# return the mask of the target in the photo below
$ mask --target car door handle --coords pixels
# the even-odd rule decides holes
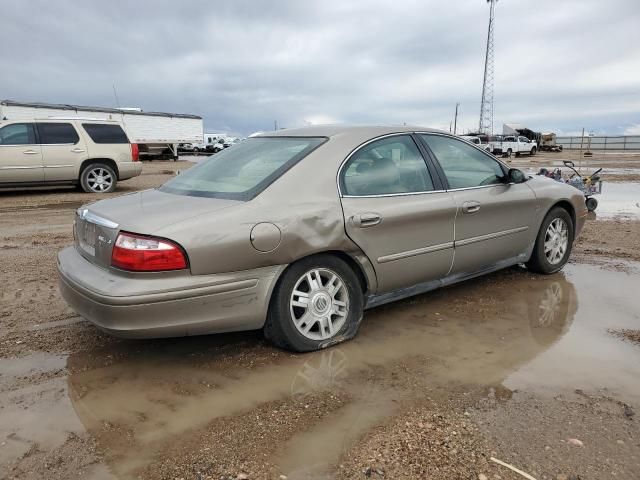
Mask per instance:
[[[71,150],[71,152],[76,153],[84,153],[85,151],[84,149],[76,148],[75,148]]]
[[[30,155],[34,154],[38,154],[38,152],[34,150],[27,150],[22,153]]]
[[[379,214],[373,213],[362,213],[364,214],[355,215],[351,217],[352,223],[357,227],[361,228],[365,228],[377,225],[381,223],[382,218]]]
[[[478,212],[480,209],[480,202],[474,201],[463,202],[462,209],[463,213],[465,213],[469,214]]]

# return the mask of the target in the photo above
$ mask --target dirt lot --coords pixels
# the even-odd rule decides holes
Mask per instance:
[[[432,479],[524,479],[491,459],[499,459],[539,479],[640,479],[640,310],[636,296],[640,289],[640,193],[640,155],[596,155],[588,165],[604,166],[605,189],[597,215],[591,217],[575,247],[571,261],[561,273],[542,278],[518,267],[367,312],[357,339],[315,354],[295,355],[275,349],[261,338],[260,332],[150,341],[125,341],[102,334],[68,308],[57,292],[56,252],[72,242],[71,222],[76,207],[98,198],[71,190],[0,192],[0,478],[285,479],[427,478]],[[190,162],[148,162],[141,177],[121,183],[115,195],[157,186]],[[512,164],[533,170],[576,155],[563,153],[513,159]]]

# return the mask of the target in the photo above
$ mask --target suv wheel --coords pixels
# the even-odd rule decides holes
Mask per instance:
[[[80,176],[80,184],[83,190],[88,193],[109,193],[115,190],[117,182],[117,177],[112,167],[104,163],[92,163],[85,167]]]
[[[313,351],[348,339],[355,335],[363,314],[363,295],[359,280],[353,270],[341,259],[328,255],[316,255],[302,260],[290,266],[284,273],[274,291],[264,331],[266,337],[279,347],[300,352]]]
[[[527,262],[526,266],[530,270],[538,273],[549,274],[559,271],[568,261],[571,251],[574,238],[574,226],[570,215],[564,208],[556,207],[549,212],[543,221],[537,237],[531,259]]]

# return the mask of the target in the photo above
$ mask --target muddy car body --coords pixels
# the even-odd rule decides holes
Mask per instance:
[[[414,127],[333,127],[300,128],[257,136],[195,166],[158,188],[94,203],[78,210],[74,226],[76,245],[60,252],[58,262],[62,295],[75,310],[101,328],[117,335],[141,337],[178,336],[264,328],[267,336],[280,346],[302,351],[317,349],[354,336],[365,309],[520,263],[542,273],[556,272],[567,262],[573,240],[582,227],[587,211],[579,191],[549,179],[528,177],[472,145],[446,133]]]

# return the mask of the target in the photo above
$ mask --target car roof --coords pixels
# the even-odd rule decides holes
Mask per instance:
[[[290,137],[307,137],[311,136],[324,137],[331,137],[339,135],[345,135],[367,136],[374,137],[393,133],[420,132],[449,133],[444,131],[425,127],[404,125],[400,126],[377,126],[355,125],[316,125],[299,128],[286,129],[270,132],[265,132],[255,136],[258,137],[271,137],[275,136]]]

